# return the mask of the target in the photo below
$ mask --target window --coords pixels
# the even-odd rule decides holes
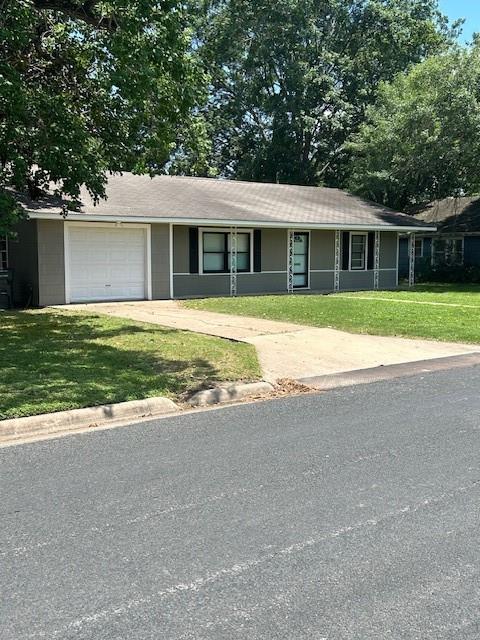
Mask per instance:
[[[464,254],[464,243],[463,238],[434,238],[433,264],[459,265],[463,264]]]
[[[350,270],[365,270],[367,263],[366,252],[367,254],[367,234],[360,234],[350,233]]]
[[[202,265],[204,273],[228,273],[230,270],[231,234],[227,232],[203,232],[202,237],[203,247],[203,263]],[[237,272],[250,272],[250,243],[251,233],[237,233]]]
[[[0,235],[0,270],[6,270],[8,267],[8,248],[7,241],[6,237],[1,237]]]
[[[416,238],[415,241],[415,258],[422,258],[423,256],[423,238]]]

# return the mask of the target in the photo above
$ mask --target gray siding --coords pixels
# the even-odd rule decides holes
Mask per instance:
[[[397,265],[397,244],[398,234],[394,232],[382,232],[380,235],[380,269],[396,269]]]
[[[394,271],[380,271],[379,276],[379,289],[394,289],[398,286],[397,283],[397,274],[396,270]]]
[[[261,233],[262,237],[261,244],[261,261],[262,271],[287,271],[287,229],[262,229]]]
[[[209,274],[204,275],[192,274],[186,275],[174,275],[174,297],[181,297],[223,296],[230,295],[230,280],[229,275],[217,274],[213,275]]]
[[[227,274],[207,274],[203,275],[195,274],[189,275],[174,275],[174,297],[230,296],[230,276]],[[273,274],[269,273],[253,273],[249,274],[238,274],[237,281],[237,290],[240,295],[252,294],[285,292],[287,289],[287,277],[286,273]]]
[[[238,274],[238,294],[277,293],[287,291],[287,229],[267,229],[262,229],[261,259],[262,273]],[[189,235],[187,226],[174,226],[174,297],[205,296],[225,296],[230,294],[230,286],[229,275],[209,274],[189,274]],[[335,231],[312,230],[310,234],[310,289],[314,291],[332,291],[334,287],[334,273]],[[380,271],[380,288],[392,288],[396,286],[397,232],[381,232],[380,268],[387,271]],[[340,290],[360,290],[373,288],[373,271],[359,272],[341,272],[340,283]]]
[[[169,241],[169,224],[151,224],[151,254],[152,294],[152,299],[168,299],[170,296],[170,260],[169,256],[170,252]]]
[[[317,270],[334,269],[335,241],[335,231],[325,231],[313,230],[310,235],[310,268],[313,270]]]
[[[268,273],[239,274],[237,284],[238,294],[244,294],[272,293],[285,292],[287,289],[287,275],[286,272],[276,274]]]
[[[173,233],[174,257],[174,273],[189,273],[189,227],[185,226],[173,226]]]
[[[318,273],[312,272],[310,275],[310,289],[317,291],[333,291],[334,287],[334,272],[333,271],[329,272],[324,272]]]
[[[38,257],[37,234],[37,223],[35,219],[28,221],[23,221],[16,226],[15,231],[17,235],[16,238],[8,240],[9,268],[13,269],[14,275],[14,302],[16,306],[24,306],[29,303],[34,306],[38,306],[39,302],[38,285]]]
[[[373,271],[340,271],[340,290],[356,290],[373,289],[374,282]]]
[[[62,220],[37,220],[38,240],[38,282],[39,298],[38,302],[40,306],[65,303],[65,273],[64,250],[64,224]]]

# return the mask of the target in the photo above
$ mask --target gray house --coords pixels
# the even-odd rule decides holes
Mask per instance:
[[[177,298],[305,291],[328,291],[396,288],[398,281],[398,242],[400,233],[431,232],[435,227],[411,217],[376,205],[335,189],[183,177],[153,177],[124,174],[110,177],[107,189],[108,199],[96,205],[84,192],[78,209],[67,213],[61,202],[50,199],[23,202],[30,218],[19,225],[17,239],[9,241],[4,253],[4,265],[13,270],[17,303],[29,295],[33,304],[40,306],[88,301]]]
[[[480,197],[471,197],[447,198],[431,203],[426,207],[414,212],[416,219],[437,228],[437,232],[433,233],[425,231],[415,236],[415,261],[418,268],[422,262],[427,262],[433,266],[442,264],[451,265],[480,266]],[[400,244],[399,271],[400,277],[407,277],[409,269],[409,261],[408,240],[407,236],[401,236]]]

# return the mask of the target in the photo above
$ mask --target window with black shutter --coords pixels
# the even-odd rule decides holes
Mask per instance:
[[[203,273],[226,273],[230,271],[231,235],[229,232],[204,231],[202,234],[202,248],[203,260],[202,267]],[[250,271],[250,242],[251,234],[241,232],[237,234],[237,272],[241,273]]]
[[[366,257],[367,259],[367,235],[369,234],[350,232],[350,269],[355,271],[362,270],[366,270],[367,266]]]

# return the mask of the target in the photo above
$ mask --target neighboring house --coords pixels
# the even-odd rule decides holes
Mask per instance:
[[[415,260],[417,268],[425,262],[433,266],[442,264],[453,265],[480,266],[480,197],[453,197],[437,201],[414,213],[416,219],[437,227],[437,233],[419,233],[415,239]],[[409,269],[408,237],[400,237],[399,277],[407,277]]]
[[[49,199],[22,202],[31,219],[18,225],[18,237],[8,247],[9,266],[14,270],[18,302],[30,289],[33,305],[44,305],[103,300],[155,299],[303,291],[327,291],[395,288],[398,283],[398,238],[400,232],[434,232],[435,227],[335,189],[183,177],[153,177],[125,174],[110,177],[107,189],[108,199],[95,205],[87,194],[83,193],[80,207],[66,215],[61,202]]]

